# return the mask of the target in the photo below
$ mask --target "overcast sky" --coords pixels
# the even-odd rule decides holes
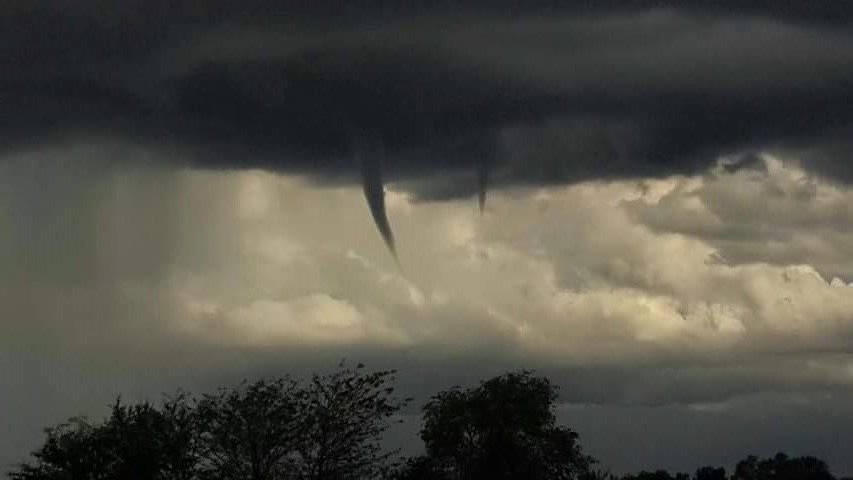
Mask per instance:
[[[0,465],[20,460],[41,441],[41,429],[75,414],[100,415],[117,394],[141,400],[181,387],[200,392],[244,378],[329,369],[343,356],[375,368],[398,367],[402,388],[422,402],[439,389],[519,368],[534,368],[561,385],[560,419],[580,431],[583,446],[617,472],[658,467],[689,470],[710,462],[729,466],[748,454],[812,454],[826,459],[837,473],[853,473],[853,161],[853,9],[844,2],[754,2],[739,8],[715,8],[712,2],[680,2],[678,9],[650,8],[655,2],[527,2],[372,2],[370,9],[339,2],[209,1],[54,2],[11,2],[0,7],[0,346]],[[395,434],[410,449],[417,449],[415,417]],[[399,267],[382,241],[395,244]],[[487,196],[481,215],[477,195]]]

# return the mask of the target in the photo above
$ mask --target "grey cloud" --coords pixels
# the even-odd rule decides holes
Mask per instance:
[[[10,150],[93,136],[180,150],[183,164],[202,168],[265,169],[309,175],[321,183],[354,182],[358,175],[353,146],[367,139],[384,144],[389,152],[382,176],[390,182],[406,180],[420,199],[430,200],[475,194],[484,206],[486,188],[700,172],[717,156],[758,148],[808,149],[809,168],[842,181],[852,176],[841,156],[853,123],[849,106],[853,101],[853,38],[827,2],[797,21],[803,9],[762,4],[729,12],[697,3],[666,10],[640,4],[624,9],[611,2],[597,7],[541,5],[507,10],[477,2],[463,6],[414,4],[407,8],[384,4],[372,7],[284,7],[258,1],[239,5],[155,4],[52,6],[39,3],[8,8],[1,39],[10,55],[0,58],[0,67],[10,73],[0,84],[5,116],[0,122],[0,147]],[[389,223],[381,215],[375,218],[387,242],[391,237]],[[468,183],[455,181],[461,171],[470,172]],[[381,211],[381,195],[371,204],[374,212]]]
[[[142,171],[117,170],[99,177],[72,174],[83,164],[104,173],[103,164],[85,158],[100,155],[94,148],[68,157],[62,167],[49,160],[54,153],[6,164],[5,206],[20,205],[20,214],[2,216],[4,239],[4,317],[23,319],[4,326],[6,336],[27,344],[100,346],[114,335],[118,347],[176,337],[194,343],[265,349],[283,342],[291,349],[302,341],[322,350],[357,344],[403,350],[410,348],[450,355],[501,356],[520,362],[601,365],[605,371],[627,358],[644,367],[721,361],[716,351],[736,352],[740,359],[791,352],[843,353],[851,332],[842,316],[851,305],[842,288],[812,279],[810,272],[781,267],[708,266],[703,262],[712,248],[698,241],[677,242],[648,230],[620,213],[622,197],[633,196],[630,185],[587,185],[545,192],[542,200],[529,193],[496,195],[494,203],[505,214],[477,219],[475,206],[462,204],[410,206],[405,194],[390,191],[386,208],[400,221],[403,246],[421,240],[420,251],[400,250],[408,269],[404,279],[385,261],[373,232],[362,223],[371,214],[358,203],[358,188],[316,191],[297,180],[257,173]],[[40,161],[57,197],[47,196],[14,180],[30,176]],[[765,214],[750,210],[726,221],[736,224]],[[660,401],[672,392],[639,394],[648,401]],[[64,235],[51,231],[69,222],[80,229],[62,228]],[[778,303],[784,296],[793,299],[790,309]],[[283,208],[292,205],[313,205],[311,209]],[[119,150],[117,156],[145,155]],[[36,219],[23,214],[40,209]],[[55,261],[67,256],[74,265]],[[64,325],[63,318],[79,319]]]
[[[849,283],[853,270],[848,257],[853,246],[849,238],[853,223],[849,205],[851,201],[849,188],[823,180],[803,170],[790,160],[786,162],[767,156],[751,156],[733,163],[722,163],[718,173],[707,175],[701,185],[687,188],[683,181],[653,204],[638,199],[625,205],[629,212],[639,221],[660,232],[676,232],[700,238],[718,248],[722,259],[731,265],[753,262],[766,262],[778,265],[811,263],[830,280],[836,276]]]
[[[480,216],[471,202],[411,205],[411,195],[391,188],[385,205],[397,221],[407,277],[399,275],[366,220],[370,215],[354,185],[320,191],[301,179],[267,173],[132,168],[157,151],[92,148],[47,150],[4,163],[0,220],[5,242],[0,284],[18,287],[0,290],[2,373],[2,409],[13,413],[0,441],[9,461],[36,442],[42,426],[80,412],[95,415],[119,392],[129,399],[152,397],[179,386],[204,391],[248,377],[324,369],[343,356],[379,368],[401,368],[401,387],[421,400],[440,389],[521,367],[538,368],[562,387],[562,399],[601,412],[681,412],[692,422],[694,409],[737,408],[739,398],[760,395],[775,398],[850,395],[850,294],[844,287],[830,285],[807,269],[773,265],[707,266],[703,261],[715,247],[698,233],[654,231],[624,201],[643,195],[649,201],[679,180],[649,180],[645,195],[632,182],[587,182],[570,187],[495,192],[491,207],[503,213]],[[707,191],[722,189],[710,197],[731,196],[729,180],[756,177],[782,191],[794,187],[791,204],[813,201],[812,189],[746,167],[734,173],[707,172]],[[670,423],[656,423],[651,431],[636,423],[591,423],[569,418],[569,424],[583,424],[602,458],[635,465],[605,445],[606,432],[645,431],[666,436]],[[764,215],[764,210],[746,209],[724,219],[732,224]],[[815,178],[819,199],[828,186],[847,196],[850,190]],[[725,418],[732,432],[741,432],[736,415]],[[767,438],[788,428],[771,426],[765,424]],[[415,238],[423,242],[417,254],[406,248]],[[821,208],[809,215],[833,219]],[[71,259],[64,266],[55,248]],[[807,418],[823,419],[815,409]],[[766,218],[782,224],[772,211]]]
[[[403,7],[277,7],[261,2],[202,9],[200,4],[152,7],[130,2],[127,6],[106,8],[32,6],[4,15],[9,56],[4,69],[12,73],[2,84],[7,112],[2,135],[4,145],[37,143],[53,137],[98,132],[146,142],[202,147],[195,164],[207,167],[253,167],[305,171],[322,177],[351,170],[352,125],[385,142],[397,155],[390,176],[463,168],[474,170],[476,161],[457,147],[471,142],[501,143],[502,131],[520,128],[530,140],[549,142],[541,147],[562,166],[527,171],[518,156],[499,159],[522,167],[506,169],[495,185],[527,181],[567,182],[579,179],[698,171],[719,152],[774,143],[822,145],[850,127],[849,103],[853,70],[849,34],[820,22],[794,21],[804,11],[791,7],[750,7],[729,12],[687,3],[679,11],[653,10],[642,5],[622,10],[614,2],[594,9],[595,16],[576,16],[590,8],[578,5],[523,7],[508,21],[502,8],[475,1],[464,6]],[[597,123],[606,144],[605,161],[584,161],[536,128],[544,122],[568,139],[583,137],[589,121]],[[814,19],[844,20],[827,3],[809,9]],[[579,153],[600,156],[602,146],[594,143]]]

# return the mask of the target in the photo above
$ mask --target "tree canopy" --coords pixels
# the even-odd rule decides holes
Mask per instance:
[[[337,480],[380,478],[394,466],[392,459],[395,452],[384,452],[380,446],[381,436],[393,421],[393,417],[409,400],[396,398],[393,386],[394,370],[366,372],[361,364],[352,369],[342,363],[336,372],[324,376],[314,375],[308,382],[298,382],[288,377],[246,383],[197,398],[181,393],[165,400],[158,408],[146,402],[126,407],[116,400],[107,419],[97,426],[80,417],[46,430],[47,438],[43,446],[34,452],[31,461],[20,465],[8,475],[13,480]]]
[[[566,427],[558,426],[553,411],[558,391],[547,378],[534,376],[528,371],[517,373],[509,373],[483,382],[478,387],[465,390],[454,388],[435,395],[423,408],[423,428],[420,434],[427,451],[425,456],[410,462],[403,478],[502,479],[577,479],[589,474],[594,460],[582,452],[577,433]]]
[[[99,424],[77,416],[45,430],[46,439],[30,458],[7,474],[10,480],[529,480],[836,480],[826,463],[812,456],[793,457],[782,453],[763,459],[751,454],[735,465],[730,476],[723,467],[708,466],[697,469],[693,475],[657,470],[617,476],[597,468],[597,460],[583,452],[577,432],[558,423],[554,412],[559,393],[549,380],[526,371],[503,374],[466,389],[455,387],[435,394],[424,404],[421,434],[425,453],[406,459],[399,458],[397,450],[382,449],[382,437],[411,399],[397,397],[394,392],[395,370],[367,371],[361,363],[352,368],[342,362],[334,372],[299,381],[287,376],[241,384],[197,397],[180,391],[155,405],[147,401],[128,405],[119,398],[110,407],[110,414]]]

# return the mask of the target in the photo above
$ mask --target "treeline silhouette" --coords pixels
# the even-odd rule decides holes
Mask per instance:
[[[402,458],[397,450],[382,449],[382,436],[399,417],[399,411],[413,400],[394,395],[395,370],[367,371],[361,363],[352,368],[342,362],[334,372],[298,382],[289,376],[220,389],[217,393],[195,396],[182,392],[164,398],[158,406],[148,402],[127,405],[116,399],[107,418],[98,424],[79,417],[47,429],[45,443],[32,453],[30,460],[15,466],[7,475],[12,480],[495,480],[837,480],[823,461],[813,457],[791,457],[781,454],[763,460],[751,455],[736,464],[731,474],[721,467],[703,467],[691,475],[664,471],[644,472],[617,477],[602,469],[598,461],[582,451],[577,432],[557,424],[554,410],[558,389],[546,378],[524,371],[496,376],[468,389],[453,388],[434,395],[423,407],[422,439],[425,453],[411,458]]]

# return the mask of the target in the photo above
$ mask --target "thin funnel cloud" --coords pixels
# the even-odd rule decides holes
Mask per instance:
[[[395,262],[399,265],[399,260],[396,250],[394,236],[387,214],[385,203],[385,194],[383,176],[383,161],[381,153],[375,149],[365,153],[360,147],[355,154],[361,170],[364,195],[375,224]]]
[[[493,167],[493,159],[487,156],[482,156],[478,159],[477,166],[477,176],[478,198],[479,211],[482,216],[484,212],[487,196],[489,178]]]

